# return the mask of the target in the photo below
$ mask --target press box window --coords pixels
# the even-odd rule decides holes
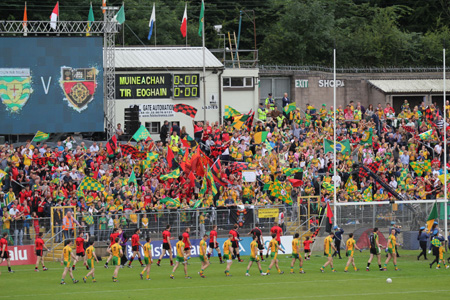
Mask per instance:
[[[253,78],[251,77],[224,77],[223,80],[223,87],[226,88],[249,88],[253,87]]]
[[[150,134],[158,134],[160,133],[160,129],[161,125],[160,122],[145,122],[145,126],[148,130]]]

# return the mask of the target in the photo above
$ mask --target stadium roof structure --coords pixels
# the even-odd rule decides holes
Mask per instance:
[[[416,79],[418,80],[368,80],[368,83],[378,89],[385,93],[436,93],[443,92],[443,85],[444,81],[441,79],[430,79],[422,80]],[[446,89],[450,90],[450,80],[446,80]]]
[[[115,47],[115,69],[162,69],[203,68],[203,51],[202,47],[141,47],[123,48]],[[223,64],[207,49],[205,49],[205,68],[224,68]]]

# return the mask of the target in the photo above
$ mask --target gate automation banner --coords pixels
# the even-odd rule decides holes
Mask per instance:
[[[0,45],[0,134],[33,134],[39,130],[47,133],[60,132],[91,132],[104,131],[103,89],[103,38],[96,37],[1,37]]]

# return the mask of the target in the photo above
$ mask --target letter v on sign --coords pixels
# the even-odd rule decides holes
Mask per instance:
[[[48,94],[51,81],[52,77],[50,76],[48,80],[48,82],[46,86],[45,84],[44,79],[45,78],[41,77],[42,86],[43,84],[44,91],[46,95]]]

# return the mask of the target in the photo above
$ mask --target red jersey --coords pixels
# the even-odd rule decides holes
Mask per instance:
[[[310,250],[310,246],[313,242],[310,240],[305,240],[303,243],[305,251],[306,250]]]
[[[6,239],[5,238],[1,238],[0,241],[0,254],[3,249],[3,246],[5,246],[4,252],[5,250],[5,252],[8,251],[7,248],[8,243]]]
[[[139,235],[137,234],[133,234],[131,240],[132,246],[139,246]]]
[[[185,248],[189,248],[190,246],[190,244],[188,240],[189,236],[189,233],[188,232],[184,232],[182,235],[183,239],[183,243],[185,244]]]
[[[115,245],[115,240],[119,235],[119,233],[112,233],[110,236],[110,245],[111,247],[114,243]]]
[[[210,239],[209,243],[214,243],[214,238],[216,238],[216,244],[217,242],[217,232],[215,230],[211,230],[210,233]]]
[[[164,230],[162,234],[163,238],[163,243],[168,243],[169,238],[170,240],[171,235],[170,231],[166,230]]]
[[[35,242],[35,246],[36,250],[43,250],[44,242],[42,239],[38,237],[39,238],[36,238]]]
[[[82,237],[78,237],[78,239],[77,237],[75,241],[76,243],[76,253],[80,253],[84,252],[84,239]]]
[[[233,229],[229,231],[229,235],[230,234],[233,236],[231,240],[232,241],[236,241],[238,240],[238,236],[237,232]]]
[[[276,235],[276,239],[279,243],[280,244],[281,244],[281,240],[280,238],[282,231],[281,227],[277,226],[273,226],[270,231],[273,235],[274,232]]]

